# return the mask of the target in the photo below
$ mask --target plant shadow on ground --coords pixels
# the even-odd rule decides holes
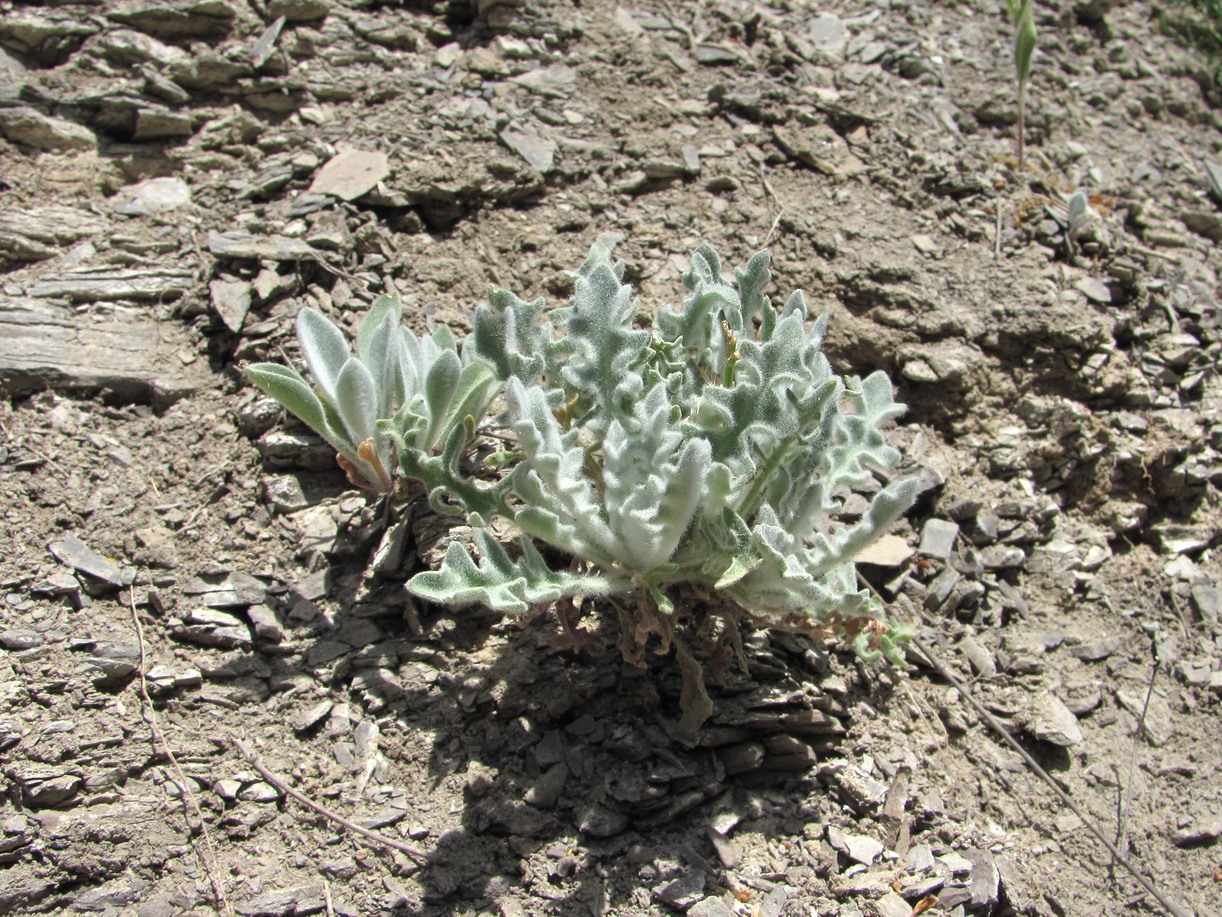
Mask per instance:
[[[459,823],[425,844],[430,856],[413,877],[424,889],[425,909],[462,899],[479,908],[508,897],[543,898],[558,913],[597,912],[677,881],[712,888],[726,878],[707,828],[712,815],[731,811],[770,836],[777,819],[792,819],[816,782],[816,763],[836,753],[852,708],[861,700],[876,709],[888,705],[887,686],[867,677],[849,654],[830,655],[806,637],[760,631],[744,632],[743,658],[729,667],[730,676],[708,685],[714,711],[693,742],[680,738],[681,674],[673,653],[648,652],[645,670],[626,663],[617,647],[620,622],[605,608],[580,622],[601,649],[577,652],[554,646],[561,629],[549,611],[524,624],[491,621],[479,613],[428,609],[417,636],[403,634],[398,697],[390,708],[407,731],[431,736],[430,748],[401,749],[412,765],[427,767],[428,795],[463,796]],[[717,645],[688,640],[706,668]],[[365,679],[360,690],[377,694],[377,679]],[[832,675],[830,691],[820,683]]]

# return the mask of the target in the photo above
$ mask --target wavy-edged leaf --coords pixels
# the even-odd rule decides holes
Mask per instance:
[[[700,284],[715,284],[724,285],[728,282],[720,274],[721,269],[720,258],[714,249],[707,243],[701,243],[693,254],[688,271],[684,272],[681,276],[682,281],[688,289],[694,291]]]
[[[550,319],[539,320],[545,304],[543,298],[527,302],[506,290],[494,289],[489,292],[489,304],[477,307],[471,344],[474,353],[491,365],[499,379],[503,381],[514,375],[526,382],[536,382],[547,370],[547,348],[552,336]]]
[[[585,423],[594,434],[601,432],[622,403],[643,389],[643,379],[628,368],[652,340],[651,332],[632,327],[636,311],[631,299],[631,287],[621,282],[622,268],[618,273],[605,252],[596,259],[594,250],[574,281],[575,291],[567,311],[567,331],[575,349],[561,370],[561,375],[570,393],[580,396]]]
[[[528,388],[512,376],[505,386],[506,398],[525,461],[513,472],[513,487],[522,499],[525,507],[539,512],[541,529],[537,536],[574,555],[604,563],[615,557],[615,538],[590,480],[585,473],[586,454],[573,436],[565,437],[549,407],[545,393],[537,387]],[[545,531],[562,540],[552,542]],[[533,523],[518,521],[524,527]],[[544,515],[550,519],[544,526]]]
[[[834,566],[849,562],[883,535],[889,527],[911,507],[915,499],[918,482],[917,478],[909,478],[894,483],[875,494],[866,513],[857,523],[831,535],[820,533],[815,536],[806,555],[808,572],[815,576],[821,575]]]
[[[715,576],[714,588],[725,589],[733,585],[760,566],[762,560],[755,548],[751,531],[743,519],[727,507],[722,512],[718,521],[719,536],[724,543],[718,561],[705,571],[706,575]]]
[[[656,510],[657,528],[649,554],[643,559],[642,572],[653,570],[671,559],[688,529],[702,498],[702,483],[711,463],[711,449],[706,441],[695,439],[687,442],[674,469],[667,476],[666,489]]]
[[[515,524],[531,537],[542,542],[572,553],[587,560],[609,566],[614,562],[612,557],[602,550],[600,546],[591,542],[573,521],[544,506],[526,505],[518,508],[514,517]],[[521,487],[515,476],[515,491],[520,496],[530,489]]]
[[[584,475],[585,451],[576,440],[575,430],[569,435],[562,433],[543,391],[537,387],[527,388],[514,378],[510,378],[505,389],[513,426],[526,460],[526,467],[535,474],[559,506],[574,517],[579,517],[597,509],[593,488]]]
[[[772,276],[770,268],[771,258],[767,251],[760,251],[749,260],[745,269],[736,269],[735,273],[738,284],[738,297],[740,304],[737,316],[728,319],[736,334],[745,328],[751,328],[754,316],[758,314],[773,313],[769,299],[763,292]],[[767,340],[770,335],[765,335],[762,339]]]
[[[847,584],[838,569],[819,577],[813,576],[803,564],[801,543],[778,524],[771,507],[761,509],[761,521],[751,529],[754,547],[760,562],[753,570],[725,590],[755,614],[778,618],[798,612],[815,622],[822,621],[832,610],[846,615],[854,613],[867,602],[868,592],[857,590],[852,580],[852,564],[847,565],[850,575]]]
[[[427,420],[417,408],[421,405],[418,402],[402,406],[392,419],[379,419],[377,426],[380,435],[393,442],[401,454],[418,453],[422,459],[426,454],[418,444],[422,441],[427,424]]]
[[[511,559],[503,547],[483,532],[476,532],[475,537],[481,557],[477,563],[466,548],[457,542],[451,543],[439,570],[419,573],[407,583],[408,590],[421,598],[442,604],[459,605],[477,603],[504,613],[523,614],[533,606],[576,594],[601,595],[631,587],[626,579],[592,574],[583,575],[551,570],[527,537],[518,540],[522,556],[516,560]]]

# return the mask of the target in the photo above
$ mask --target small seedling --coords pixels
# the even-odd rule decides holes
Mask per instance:
[[[1067,211],[1067,222],[1066,233],[1067,245],[1071,259],[1075,251],[1078,239],[1084,231],[1091,218],[1089,203],[1085,192],[1080,189],[1071,194],[1066,203]]]
[[[1027,88],[1033,55],[1037,38],[1034,23],[1034,0],[1006,0],[1008,12],[1015,31],[1014,48],[1018,95],[1018,166],[1020,170],[1024,167],[1025,144],[1025,115]]]

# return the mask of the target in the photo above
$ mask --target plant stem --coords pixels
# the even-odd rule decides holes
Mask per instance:
[[[758,471],[747,493],[735,509],[739,516],[745,519],[750,515],[750,510],[759,498],[771,475],[781,463],[788,451],[796,440],[797,435],[788,437],[782,441],[762,469]]]
[[[1018,102],[1018,168],[1021,172],[1024,167],[1025,141],[1025,85],[1020,87]]]

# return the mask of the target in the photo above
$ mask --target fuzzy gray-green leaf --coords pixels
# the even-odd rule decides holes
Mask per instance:
[[[246,374],[255,385],[279,402],[339,451],[355,454],[356,444],[332,426],[328,419],[323,403],[315,392],[298,373],[287,367],[269,363],[247,365]]]
[[[431,425],[428,433],[426,446],[431,449],[442,428],[440,423],[455,394],[462,368],[458,354],[449,350],[443,350],[436,361],[429,370],[425,380],[424,399]]]
[[[348,360],[341,370],[337,379],[335,405],[350,438],[359,445],[366,440],[373,437],[376,429],[377,413],[377,388],[373,376],[361,361],[353,357]]]
[[[536,604],[555,601],[563,596],[576,594],[599,595],[627,585],[625,581],[598,575],[582,575],[552,571],[527,538],[518,541],[522,556],[516,560],[511,559],[503,547],[484,533],[479,531],[475,537],[481,556],[478,564],[465,547],[455,541],[450,545],[439,570],[417,574],[407,584],[409,591],[425,600],[458,605],[477,603],[504,613],[523,614]]]
[[[472,341],[474,352],[494,367],[498,378],[504,380],[514,375],[528,382],[535,382],[546,370],[546,349],[550,338],[551,326],[537,321],[545,305],[542,299],[527,303],[506,290],[495,289],[490,292],[488,305],[481,304],[476,311]]]
[[[362,361],[374,376],[378,389],[377,410],[379,419],[392,416],[406,396],[399,362],[400,358],[399,338],[401,333],[397,309],[386,308],[383,313],[381,322],[369,330],[363,343],[358,339],[358,352]],[[370,326],[367,318],[360,329],[363,333]]]
[[[401,322],[401,300],[398,294],[386,294],[377,298],[371,305],[358,328],[356,343],[356,354],[367,366],[372,367],[379,362],[379,357],[374,354],[375,349],[380,351],[385,344],[374,347],[375,338],[386,323],[397,330]]]
[[[322,392],[331,401],[335,401],[339,374],[352,354],[342,331],[320,312],[307,306],[297,314],[297,332],[301,348],[307,364]]]
[[[431,445],[435,446],[436,439],[447,431],[463,423],[467,417],[477,420],[482,418],[498,387],[498,383],[494,370],[482,360],[475,360],[462,367],[443,415],[438,417],[433,413],[433,440]]]

